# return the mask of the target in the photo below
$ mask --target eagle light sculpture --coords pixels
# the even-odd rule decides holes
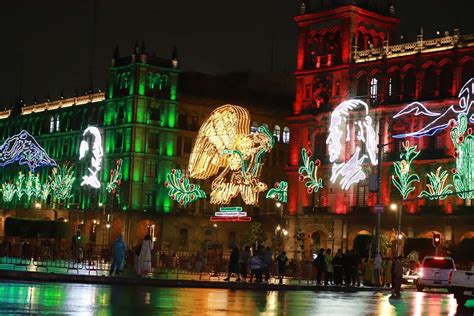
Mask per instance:
[[[207,179],[218,174],[211,184],[210,204],[229,204],[231,200],[240,194],[245,204],[250,205],[257,205],[260,193],[267,190],[267,185],[259,180],[265,154],[270,152],[274,145],[274,139],[266,126],[260,126],[256,133],[250,133],[250,114],[245,108],[228,104],[215,109],[200,128],[189,161],[190,178],[201,179]]]

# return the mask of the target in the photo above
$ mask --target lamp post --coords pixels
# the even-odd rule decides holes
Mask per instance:
[[[402,239],[401,228],[401,224],[402,214],[403,204],[401,204],[399,208],[397,205],[398,204],[393,203],[390,205],[390,209],[393,211],[397,211],[397,223],[396,242],[396,250],[397,258],[400,254],[400,240]]]

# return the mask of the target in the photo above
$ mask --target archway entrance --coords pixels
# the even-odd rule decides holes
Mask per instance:
[[[327,249],[327,235],[323,232],[319,230],[317,230],[312,233],[307,235],[307,237],[305,241],[305,246],[306,258],[311,259],[314,253],[318,253],[321,248]]]
[[[154,221],[148,220],[143,220],[139,222],[138,222],[136,226],[135,235],[135,239],[133,240],[133,244],[136,244],[137,242],[145,237],[145,235],[149,234],[153,242],[156,242],[159,235],[159,227]]]

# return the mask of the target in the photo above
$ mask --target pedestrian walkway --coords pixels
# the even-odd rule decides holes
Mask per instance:
[[[267,283],[252,283],[246,282],[224,281],[226,274],[198,273],[173,269],[158,269],[145,278],[135,276],[132,271],[125,270],[121,276],[108,276],[109,264],[100,262],[76,262],[61,260],[38,261],[18,258],[0,257],[0,278],[24,281],[59,282],[102,284],[116,284],[170,287],[221,288],[267,290],[295,290],[340,291],[350,292],[359,291],[388,291],[389,288],[331,286],[315,285],[313,280],[305,279],[285,278],[282,285],[278,284],[278,280],[273,278]]]

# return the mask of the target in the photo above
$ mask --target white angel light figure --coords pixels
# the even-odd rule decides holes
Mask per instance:
[[[100,188],[101,184],[97,176],[98,173],[101,169],[103,157],[102,139],[100,131],[97,127],[88,127],[83,133],[83,137],[90,133],[93,137],[92,150],[91,165],[88,169],[91,175],[86,175],[82,177],[83,181],[82,180],[81,186],[88,185],[94,188]],[[79,160],[82,160],[90,149],[88,141],[83,139],[80,144],[79,153]]]
[[[332,113],[330,122],[329,133],[326,143],[328,144],[329,158],[330,162],[333,163],[332,168],[331,182],[335,183],[339,177],[342,177],[339,182],[343,190],[347,190],[353,184],[366,179],[366,175],[362,168],[362,164],[369,160],[372,165],[377,165],[377,149],[376,134],[373,125],[373,121],[368,112],[368,106],[365,102],[358,100],[349,100],[343,102],[336,107]],[[337,162],[342,158],[343,138],[345,133],[345,142],[351,141],[351,134],[350,127],[352,122],[355,129],[355,138],[358,143],[352,156],[346,162]],[[351,111],[356,112],[355,119],[351,120],[349,118]],[[361,142],[365,147],[367,153],[363,153],[360,146]]]

